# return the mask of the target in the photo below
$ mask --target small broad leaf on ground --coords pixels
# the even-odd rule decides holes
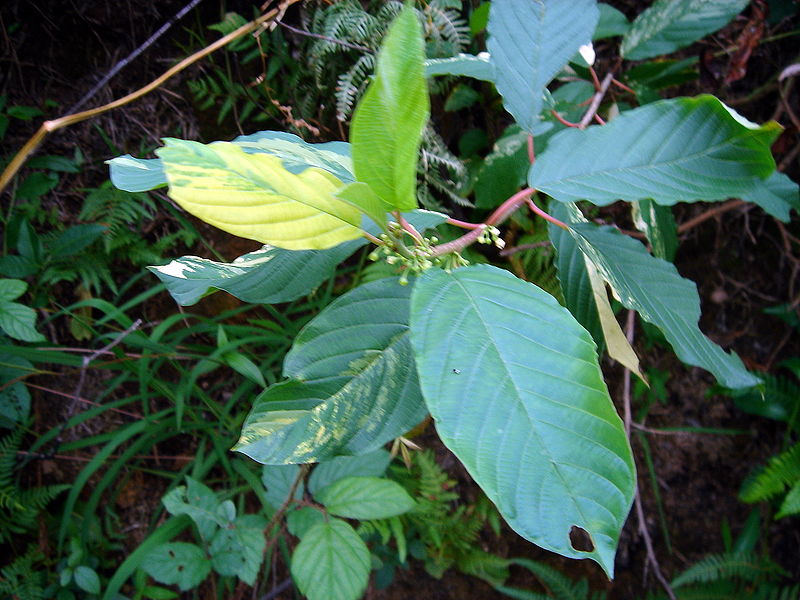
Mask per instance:
[[[82,565],[76,567],[73,576],[76,585],[89,594],[99,595],[101,591],[101,584],[99,576],[95,570],[87,566]]]
[[[299,538],[304,537],[305,533],[318,523],[324,521],[326,517],[322,510],[313,507],[307,506],[288,512],[286,519],[287,528],[291,534]]]
[[[531,186],[563,202],[588,200],[598,205],[606,205],[619,200],[633,201],[651,199],[660,204],[667,205],[683,202],[723,200],[750,192],[776,169],[770,146],[782,128],[773,121],[760,127],[745,120],[712,96],[704,95],[693,98],[678,98],[659,101],[625,112],[604,126],[592,126],[585,130],[567,129],[553,136],[530,170],[528,180]]]
[[[356,456],[346,456],[336,457],[318,464],[311,473],[308,482],[309,490],[314,494],[331,483],[340,479],[353,476],[364,477],[379,477],[384,474],[391,460],[391,454],[382,448],[372,452]]]
[[[524,130],[532,134],[538,133],[541,123],[539,115],[543,107],[543,96],[546,87],[555,76],[578,51],[579,47],[589,43],[599,18],[599,11],[595,0],[574,0],[570,2],[559,0],[534,0],[523,2],[516,0],[495,0],[491,5],[488,27],[489,38],[487,45],[495,71],[495,84],[503,99],[504,106]]]
[[[144,559],[141,566],[144,571],[158,582],[169,585],[178,585],[183,592],[199,585],[208,575],[211,569],[211,564],[202,549],[193,544],[181,542],[174,542],[156,546]]]
[[[186,514],[195,522],[202,538],[206,541],[210,540],[217,527],[225,524],[217,512],[220,503],[213,491],[202,483],[188,476],[186,476],[187,486],[179,486],[173,489],[162,498],[162,502],[169,513],[173,515]]]
[[[611,577],[616,546],[633,499],[635,476],[632,455],[621,421],[609,397],[598,363],[594,343],[588,334],[554,298],[536,286],[495,267],[481,265],[456,269],[449,273],[436,269],[427,271],[416,281],[412,298],[411,330],[422,390],[442,441],[454,452],[514,530],[537,545],[569,557],[594,559]],[[592,549],[576,549],[569,540],[572,529],[578,527],[591,537]]]
[[[746,7],[750,0],[658,0],[638,16],[624,37],[620,50],[623,57],[630,60],[641,60],[671,53],[722,28]]]
[[[324,249],[361,236],[361,213],[355,208],[333,196],[344,183],[327,171],[312,166],[296,175],[287,170],[278,156],[264,154],[246,154],[239,145],[221,142],[209,145],[167,138],[166,145],[155,152],[162,159],[169,186],[169,196],[187,211],[210,224],[230,233],[279,247],[295,250]]]
[[[267,525],[267,520],[258,514],[240,515],[230,526],[219,529],[210,544],[209,550],[213,567],[221,576],[236,576],[250,586],[254,585],[263,558],[263,554],[266,547],[266,540],[264,536],[264,529]]]
[[[352,156],[357,180],[365,183],[386,203],[393,209],[402,211],[416,208],[416,170],[422,134],[429,115],[429,102],[423,64],[425,57],[424,43],[416,11],[408,5],[403,9],[390,28],[377,58],[376,74],[354,112],[351,128]]]
[[[34,309],[19,303],[0,300],[0,329],[10,337],[17,340],[29,342],[38,342],[47,340],[44,336],[35,329],[35,324],[37,315]]]
[[[369,550],[363,541],[348,523],[340,519],[333,518],[320,522],[307,531],[292,555],[291,568],[292,576],[299,590],[310,600],[356,600],[361,597],[367,586],[371,565]]]
[[[375,477],[345,477],[334,482],[315,493],[315,499],[325,506],[330,513],[342,517],[354,519],[384,519],[402,514],[414,507],[415,503],[402,486],[391,480]]]
[[[426,409],[419,390],[416,370],[408,338],[408,319],[410,286],[401,286],[397,277],[373,281],[354,289],[333,302],[303,328],[284,361],[284,374],[292,379],[269,388],[258,397],[243,426],[241,437],[234,449],[264,464],[316,462],[338,455],[360,454],[374,450],[412,428],[425,417]]]
[[[758,385],[761,380],[749,373],[737,355],[728,354],[706,337],[699,328],[700,308],[699,296],[695,284],[679,275],[673,264],[650,255],[642,244],[610,227],[599,227],[590,223],[576,223],[571,226],[571,231],[580,248],[594,264],[624,306],[637,311],[643,319],[659,327],[679,358],[687,364],[704,368],[714,374],[720,383],[734,389]]]
[[[292,487],[300,474],[300,468],[296,465],[265,465],[262,469],[262,482],[266,489],[265,497],[269,505],[278,510],[288,498]],[[294,499],[298,500],[302,498],[304,493],[304,486],[302,480],[297,486],[295,490]]]

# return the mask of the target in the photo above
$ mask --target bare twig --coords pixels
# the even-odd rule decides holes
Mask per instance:
[[[591,102],[587,111],[582,118],[578,125],[579,128],[583,129],[587,127],[594,117],[610,85],[613,80],[613,72],[608,72],[602,81],[599,88],[592,98]]]
[[[505,257],[511,256],[517,253],[527,250],[534,249],[551,245],[551,241],[547,240],[542,241],[533,243],[526,244],[522,244],[513,247],[507,248],[499,252],[500,256]]]
[[[746,204],[743,200],[736,199],[726,202],[726,203],[711,209],[699,215],[680,225],[677,230],[679,234],[681,234],[695,227],[703,222],[720,214],[740,207]]]
[[[346,47],[352,49],[372,54],[374,51],[370,48],[319,34],[299,29],[287,24],[280,20],[277,20],[276,23],[290,31],[299,35],[323,40]]]

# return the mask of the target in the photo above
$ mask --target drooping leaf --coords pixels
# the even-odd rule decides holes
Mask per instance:
[[[156,189],[168,185],[161,159],[142,159],[136,158],[129,154],[125,154],[105,162],[109,165],[110,179],[114,186],[121,190],[131,192],[141,192]]]
[[[747,6],[750,0],[657,0],[636,18],[631,28],[624,36],[620,50],[623,57],[630,60],[641,60],[671,53],[722,28]]]
[[[264,465],[262,472],[262,482],[266,489],[265,497],[268,503],[275,509],[279,509],[288,498],[293,485],[299,475],[300,469],[297,465]],[[304,486],[301,481],[296,488],[294,494],[294,499],[298,500],[302,498],[304,493]]]
[[[158,582],[169,585],[178,585],[183,592],[199,585],[208,575],[211,568],[211,564],[202,549],[193,544],[182,542],[173,542],[160,545],[153,549],[142,561],[141,568]]]
[[[45,337],[35,329],[35,324],[37,315],[34,309],[19,303],[6,301],[0,301],[0,329],[6,333],[9,337],[22,341],[31,342],[36,342],[45,341]]]
[[[765,180],[740,196],[743,200],[759,205],[765,212],[784,222],[790,222],[790,211],[800,212],[800,186],[783,173],[775,171]]]
[[[307,506],[291,511],[287,514],[286,521],[287,528],[291,534],[299,538],[304,537],[305,533],[311,529],[316,524],[325,520],[325,515],[321,509],[309,506]]]
[[[600,2],[598,3],[599,13],[599,20],[592,38],[595,40],[624,35],[630,29],[631,24],[622,12],[613,7],[608,4]]]
[[[632,217],[634,224],[638,230],[645,234],[652,249],[653,254],[657,257],[672,262],[678,247],[677,225],[672,214],[670,207],[657,204],[651,200],[646,199],[632,203]]]
[[[335,198],[334,194],[343,183],[325,170],[309,168],[296,175],[285,169],[278,157],[265,154],[248,154],[235,144],[219,143],[207,145],[168,138],[167,145],[156,151],[163,162],[169,185],[169,195],[186,210],[208,223],[235,235],[257,240],[271,245],[294,250],[324,249],[361,236],[359,211],[350,205]]]
[[[366,589],[371,566],[369,549],[349,524],[340,519],[332,518],[318,523],[307,531],[292,555],[291,568],[292,576],[299,590],[310,600],[358,600]]]
[[[586,199],[598,205],[606,205],[618,200],[636,201],[650,198],[662,205],[703,200],[718,200],[747,193],[775,170],[775,163],[769,148],[781,128],[773,121],[760,127],[745,120],[711,95],[697,97],[668,99],[625,112],[604,126],[592,126],[585,130],[567,129],[552,137],[544,153],[539,156],[529,172],[529,185],[565,203]]]
[[[344,456],[332,458],[317,465],[312,472],[308,482],[309,489],[313,494],[330,484],[342,478],[355,476],[364,477],[379,477],[384,474],[391,460],[391,456],[385,449],[379,449],[373,452],[357,456]]]
[[[455,453],[515,531],[535,544],[569,557],[594,559],[611,576],[618,537],[631,505],[635,482],[633,459],[621,421],[610,400],[597,361],[594,343],[586,331],[546,292],[495,267],[481,265],[452,271],[429,270],[416,282],[412,298],[412,340],[423,393],[442,441]],[[583,529],[592,538],[592,551],[578,551],[569,542],[572,527]]]
[[[489,37],[487,45],[495,71],[495,84],[503,99],[504,106],[524,130],[535,135],[540,126],[539,115],[543,107],[543,95],[546,87],[553,78],[578,51],[579,47],[590,42],[599,18],[599,11],[595,0],[575,0],[569,3],[558,0],[534,0],[523,2],[516,0],[495,0],[491,5],[488,29]]]
[[[0,302],[9,302],[15,300],[24,294],[28,287],[27,282],[17,279],[0,279]]]
[[[758,385],[760,380],[748,372],[736,354],[728,354],[706,337],[699,328],[700,306],[696,285],[680,276],[672,264],[652,256],[641,243],[609,227],[599,227],[590,223],[575,223],[570,227],[580,248],[592,261],[624,306],[637,311],[646,320],[660,329],[680,359],[690,365],[702,367],[715,375],[719,382],[730,388],[742,388]]]
[[[425,61],[425,77],[443,75],[465,76],[489,82],[494,82],[494,68],[489,53],[483,52],[477,55],[461,54],[449,58],[429,59]]]
[[[378,196],[391,207],[400,211],[416,208],[416,169],[422,134],[429,115],[429,103],[423,63],[425,58],[423,38],[414,8],[405,7],[390,28],[377,58],[376,75],[355,110],[351,128],[352,155],[356,179],[369,185]]]
[[[254,585],[262,561],[266,543],[263,530],[267,525],[267,521],[261,515],[251,514],[246,514],[238,517],[226,527],[219,529],[211,542],[209,549],[212,565],[219,574],[225,576],[236,576],[250,586]]]
[[[320,461],[336,455],[361,454],[372,451],[412,428],[424,418],[426,411],[418,386],[415,366],[408,339],[409,286],[400,286],[396,277],[371,282],[355,289],[331,303],[300,332],[284,362],[284,374],[294,380],[273,386],[258,397],[244,424],[241,437],[235,449],[264,464],[298,463]]]
[[[376,477],[352,476],[339,479],[318,491],[315,495],[315,499],[324,505],[331,514],[352,519],[384,519],[402,514],[412,509],[415,503],[402,486],[392,480]]]

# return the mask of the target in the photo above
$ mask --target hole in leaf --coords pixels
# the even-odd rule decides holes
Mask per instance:
[[[182,572],[184,569],[184,565],[178,565],[177,567],[177,571],[180,572]]]
[[[569,533],[570,542],[573,549],[580,552],[591,552],[595,549],[590,534],[585,530],[577,526],[573,525]]]
[[[175,558],[175,554],[173,550],[169,550],[168,553],[171,558]]]

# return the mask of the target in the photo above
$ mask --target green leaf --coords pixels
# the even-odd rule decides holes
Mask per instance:
[[[651,198],[659,204],[670,205],[680,201],[719,200],[748,192],[776,169],[770,147],[781,127],[772,122],[760,127],[743,119],[713,96],[703,95],[695,98],[677,98],[657,102],[625,112],[604,126],[592,126],[585,130],[569,129],[560,132],[551,138],[545,151],[539,156],[529,172],[529,185],[565,203],[586,199],[598,205],[606,205],[618,200],[634,201]]]
[[[385,230],[387,225],[387,214],[391,209],[373,190],[370,186],[362,182],[356,182],[347,185],[336,193],[336,197],[352,205],[369,217],[375,223]]]
[[[99,595],[101,591],[101,583],[98,574],[91,568],[87,566],[79,566],[75,568],[73,577],[76,585],[84,591],[95,595]]]
[[[768,178],[740,197],[744,200],[759,205],[765,212],[786,223],[790,222],[790,214],[791,208],[800,213],[800,187],[786,175],[776,171],[771,174]]]
[[[372,452],[356,456],[347,456],[335,457],[320,463],[314,469],[309,477],[308,488],[315,495],[319,490],[340,479],[347,477],[380,477],[384,474],[391,460],[391,455],[385,449],[379,449]]]
[[[608,4],[602,3],[598,3],[599,13],[599,21],[592,37],[595,40],[624,35],[630,29],[631,24],[623,13]]]
[[[414,507],[415,502],[399,484],[387,479],[375,477],[345,477],[334,482],[315,493],[315,499],[324,505],[330,513],[343,517],[353,519],[385,519],[405,513]]]
[[[516,0],[495,0],[491,5],[488,28],[489,38],[487,44],[495,70],[495,84],[503,99],[504,106],[526,132],[535,134],[540,125],[539,115],[543,107],[543,96],[546,87],[554,77],[578,51],[579,47],[590,42],[599,18],[599,11],[595,0],[574,0],[570,2],[559,0],[534,0],[527,2]]]
[[[129,154],[126,154],[106,161],[109,167],[111,181],[115,187],[121,190],[131,192],[141,192],[156,189],[168,185],[161,159],[138,159]]]
[[[487,52],[482,52],[477,55],[461,54],[448,58],[432,59],[425,60],[425,77],[444,75],[465,76],[489,82],[494,82],[494,67]]]
[[[282,464],[320,461],[341,454],[361,454],[372,451],[412,428],[424,418],[426,411],[418,386],[416,371],[408,339],[409,286],[400,286],[396,277],[371,282],[355,289],[331,303],[300,332],[284,362],[284,375],[297,380],[274,385],[259,396],[244,423],[241,437],[234,449],[264,464]]]
[[[625,307],[635,310],[647,321],[657,326],[663,333],[680,359],[687,364],[701,367],[709,371],[725,386],[736,389],[757,385],[761,381],[747,371],[738,356],[726,353],[699,330],[700,304],[696,286],[680,276],[672,264],[652,256],[641,243],[609,227],[600,228],[591,223],[576,223],[570,227],[580,248],[592,261]]]
[[[291,567],[292,576],[299,590],[310,600],[356,600],[361,597],[367,586],[371,564],[369,550],[359,536],[347,522],[333,518],[316,524],[308,531],[296,548],[292,556]]]
[[[333,274],[337,265],[366,243],[366,239],[347,241],[327,250],[288,250],[265,245],[262,249],[241,256],[230,263],[218,262],[194,256],[184,256],[165,265],[148,267],[166,286],[175,301],[184,306],[195,304],[210,290],[224,290],[246,302],[262,304],[272,304],[290,301],[308,294]]]
[[[34,309],[15,302],[4,301],[0,301],[0,327],[10,338],[28,342],[39,342],[44,341],[47,339],[35,329],[36,313]]]
[[[156,151],[163,162],[169,185],[169,196],[187,211],[208,223],[235,235],[293,250],[324,249],[361,236],[359,210],[333,197],[343,183],[325,170],[311,167],[296,175],[285,169],[279,157],[265,154],[247,154],[238,145],[221,142],[209,145],[167,138],[167,145]]]
[[[266,519],[259,515],[250,514],[240,516],[229,526],[218,530],[211,543],[209,550],[212,565],[219,574],[225,576],[236,576],[250,586],[254,585],[263,558],[266,542],[263,529],[268,525]]]
[[[243,354],[237,351],[223,353],[220,358],[225,364],[246,378],[262,387],[267,387],[263,374],[257,365]]]
[[[638,230],[645,234],[652,249],[653,254],[657,257],[672,262],[678,247],[677,225],[669,207],[659,205],[651,200],[647,199],[632,203],[632,217],[634,224]]]
[[[418,155],[422,134],[429,115],[429,103],[423,63],[425,58],[423,38],[414,8],[405,7],[390,28],[377,58],[376,75],[355,110],[351,127],[352,156],[357,180],[368,184],[379,197],[395,210],[409,210],[417,207],[415,192]]]
[[[474,189],[477,208],[490,209],[498,206],[521,188],[525,181],[530,165],[527,149],[528,134],[519,130],[518,126],[510,126],[496,142],[491,153],[487,155],[477,174]]]
[[[323,512],[319,509],[308,506],[289,512],[286,519],[287,528],[291,534],[299,538],[303,538],[308,531],[316,524],[324,521],[326,517]]]
[[[421,386],[442,442],[457,456],[515,531],[539,546],[572,558],[593,558],[611,576],[620,531],[631,506],[635,485],[634,463],[622,423],[611,402],[598,365],[595,345],[588,334],[554,298],[539,288],[495,267],[483,265],[458,269],[450,273],[431,269],[418,279],[412,297],[412,342],[418,366]],[[590,551],[578,551],[570,544],[570,532],[576,526],[590,534],[594,548]]]
[[[29,361],[21,357],[0,351],[0,427],[13,428],[15,423],[22,423],[27,420],[30,410],[30,394],[22,379],[10,384],[11,381],[34,371],[33,366]]]
[[[179,486],[169,492],[162,498],[162,502],[169,513],[173,515],[186,514],[194,521],[202,538],[206,541],[210,540],[218,526],[224,526],[225,522],[220,518],[217,512],[220,503],[213,491],[202,483],[186,475],[187,486]]]
[[[775,518],[778,519],[788,516],[800,513],[800,479],[798,479],[790,489],[782,502],[779,510],[776,514]]]
[[[179,597],[177,593],[169,589],[157,586],[145,586],[142,591],[142,596],[150,600],[172,600]]]
[[[0,302],[10,302],[18,298],[24,294],[27,289],[28,285],[25,281],[14,279],[0,279]]]
[[[58,236],[48,247],[48,252],[53,256],[57,258],[62,258],[72,256],[79,253],[103,235],[108,228],[104,225],[100,224],[82,224],[72,226],[67,229]]]
[[[750,0],[657,0],[650,7],[639,15],[623,39],[620,50],[623,57],[630,60],[641,60],[671,53],[696,41],[707,35],[720,29],[728,23],[747,6]]]
[[[262,470],[262,483],[266,489],[265,498],[268,504],[275,509],[279,509],[288,498],[291,490],[300,472],[300,468],[296,465],[265,465]],[[302,499],[304,492],[304,483],[301,481],[295,490],[294,499],[298,500]]]
[[[158,582],[169,585],[178,585],[183,592],[199,585],[208,575],[211,569],[211,563],[206,557],[202,549],[193,544],[181,542],[173,542],[158,546],[143,560],[141,566],[144,571]]]

